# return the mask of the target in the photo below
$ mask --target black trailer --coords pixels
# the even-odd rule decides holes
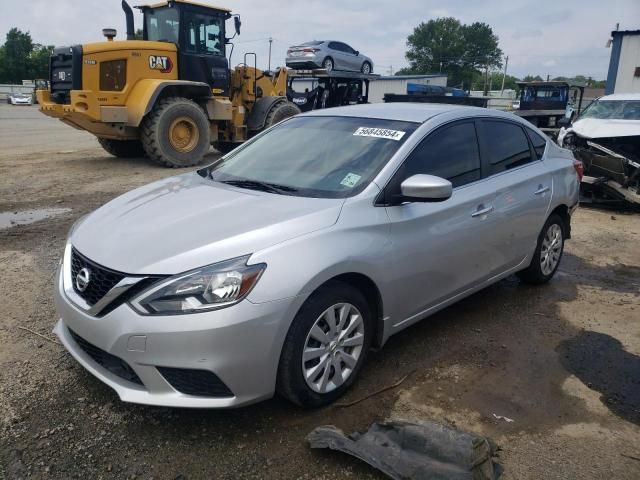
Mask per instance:
[[[388,93],[384,95],[383,99],[385,103],[409,102],[424,103],[440,103],[471,106],[482,107],[487,108],[488,98],[484,97],[457,96],[439,95],[415,93],[411,94],[394,94]]]
[[[307,111],[332,107],[368,103],[370,81],[380,77],[375,74],[364,74],[360,72],[337,71],[333,70],[328,72],[324,69],[316,69],[312,70],[288,70],[287,99],[296,104],[303,112]],[[308,88],[301,92],[295,91],[293,87],[296,80],[308,80],[312,82],[312,88]]]

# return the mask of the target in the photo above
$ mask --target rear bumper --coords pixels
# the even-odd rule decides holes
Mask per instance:
[[[315,57],[288,57],[286,60],[286,66],[290,68],[297,69],[311,69],[322,68],[322,59],[318,58],[314,56]]]
[[[92,317],[72,304],[65,295],[59,275],[55,293],[56,308],[60,318],[54,331],[65,347],[79,363],[93,375],[113,389],[123,401],[142,404],[175,407],[216,408],[238,407],[271,397],[274,393],[280,353],[290,322],[303,300],[297,298],[257,304],[245,300],[232,307],[215,311],[190,315],[159,317],[140,316],[125,303],[101,318]],[[170,369],[193,370],[211,372],[230,390],[231,395],[209,396],[186,394],[177,382],[170,383],[160,371],[164,367]],[[126,375],[97,362],[87,349],[86,343],[123,362]]]

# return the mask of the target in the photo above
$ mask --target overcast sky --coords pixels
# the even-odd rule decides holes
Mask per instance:
[[[340,39],[373,58],[377,73],[386,73],[406,65],[405,53],[407,36],[419,22],[443,16],[453,16],[466,23],[477,21],[488,23],[499,37],[502,50],[509,56],[509,73],[521,77],[527,74],[572,76],[578,74],[605,80],[610,50],[604,46],[618,21],[621,29],[640,29],[640,0],[487,0],[480,2],[461,0],[438,1],[434,0],[270,0],[216,0],[211,3],[231,8],[242,16],[242,35],[238,37],[232,63],[237,64],[246,50],[258,53],[258,65],[263,68],[267,65],[269,37],[273,37],[272,52],[272,66],[283,65],[287,46],[312,39]],[[124,38],[125,23],[119,0],[0,0],[0,37],[3,42],[7,31],[14,26],[30,32],[35,42],[59,46],[101,40],[101,28],[114,26],[118,31],[118,38]],[[141,27],[141,15],[135,10],[136,27]],[[144,2],[129,1],[133,5]]]

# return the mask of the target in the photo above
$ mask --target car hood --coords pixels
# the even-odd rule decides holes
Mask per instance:
[[[568,131],[574,131],[578,135],[585,138],[592,139],[610,137],[614,137],[635,136],[640,135],[640,120],[605,119],[587,118],[576,120]]]
[[[159,181],[137,189],[118,197],[87,216],[71,231],[70,242],[78,251],[93,261],[111,269],[132,274],[176,274],[205,265],[249,254],[295,237],[333,225],[337,220],[344,200],[308,198],[274,194],[237,188],[211,181],[194,172]]]

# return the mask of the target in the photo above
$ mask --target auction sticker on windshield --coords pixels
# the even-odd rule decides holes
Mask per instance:
[[[378,128],[364,127],[360,127],[352,134],[355,136],[382,138],[398,141],[402,139],[406,132],[388,129]]]
[[[348,187],[352,187],[355,186],[358,181],[361,177],[361,176],[354,173],[348,173],[340,183],[340,184]]]

